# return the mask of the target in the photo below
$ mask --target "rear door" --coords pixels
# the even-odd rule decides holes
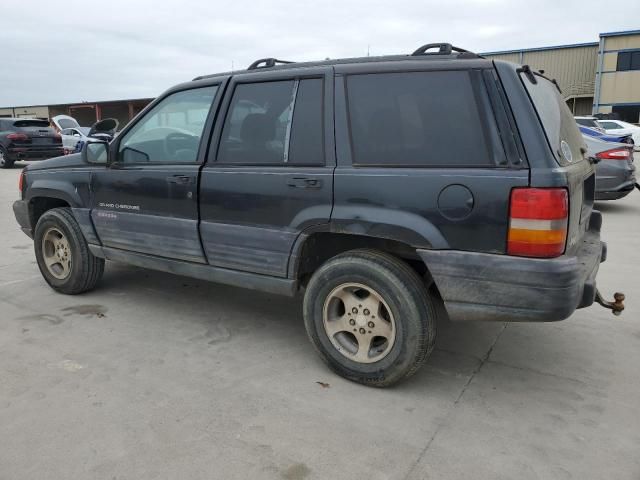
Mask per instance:
[[[98,235],[103,246],[193,262],[206,263],[198,232],[198,173],[204,157],[204,150],[201,146],[201,138],[213,121],[217,95],[221,85],[210,85],[175,92],[166,96],[117,139],[115,161],[102,170],[93,169],[91,183],[93,208],[91,214]]]
[[[333,172],[335,163],[333,135],[333,93],[330,68],[302,68],[287,71],[243,74],[234,77],[227,88],[228,94],[221,108],[224,122],[217,122],[207,162],[202,171],[200,192],[201,236],[208,261],[211,265],[275,276],[285,277],[293,244],[303,231],[329,222],[332,202]]]

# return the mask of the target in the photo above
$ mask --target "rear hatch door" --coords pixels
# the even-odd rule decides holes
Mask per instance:
[[[555,162],[547,173],[549,178],[556,182],[564,183],[569,190],[569,224],[566,251],[570,252],[579,246],[580,241],[587,229],[595,197],[595,170],[588,158],[586,146],[573,116],[566,104],[556,83],[540,74],[521,69],[519,74],[539,118]]]
[[[19,120],[14,122],[15,131],[26,135],[27,139],[22,142],[25,146],[42,147],[49,147],[60,146],[62,142],[59,134],[54,129],[49,126],[49,122],[45,120],[31,119],[27,119],[23,120]]]

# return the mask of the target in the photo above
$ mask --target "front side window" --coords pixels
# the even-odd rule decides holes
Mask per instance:
[[[322,79],[302,79],[236,85],[223,129],[216,162],[227,164],[262,165],[306,164],[320,164],[324,162],[323,139],[322,95],[323,83]]]
[[[483,121],[469,73],[465,71],[435,71],[428,72],[392,73],[353,75],[347,77],[347,91],[354,164],[400,166],[490,166],[494,164],[483,129]]]
[[[118,160],[123,163],[192,163],[196,162],[201,138],[205,123],[217,91],[217,86],[206,87],[177,92],[168,96],[159,103],[140,120],[122,139],[119,146]]]

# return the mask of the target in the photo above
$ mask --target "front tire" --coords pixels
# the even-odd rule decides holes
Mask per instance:
[[[375,250],[354,250],[337,256],[323,264],[313,275],[306,289],[303,306],[305,326],[310,339],[322,358],[333,371],[350,380],[363,384],[382,387],[391,385],[415,373],[432,351],[435,340],[436,312],[423,281],[404,261],[392,256]]]
[[[39,268],[46,282],[56,291],[67,294],[79,294],[93,289],[102,276],[104,269],[104,259],[96,257],[89,251],[88,245],[78,225],[69,208],[56,208],[47,211],[41,216],[35,228],[34,241],[35,254]]]

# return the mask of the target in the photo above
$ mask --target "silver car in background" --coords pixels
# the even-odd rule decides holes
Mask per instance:
[[[622,198],[629,194],[634,189],[636,184],[633,151],[633,147],[627,144],[603,141],[587,135],[583,135],[588,151],[588,155],[596,159],[596,187],[595,196],[596,200],[614,200]]]

